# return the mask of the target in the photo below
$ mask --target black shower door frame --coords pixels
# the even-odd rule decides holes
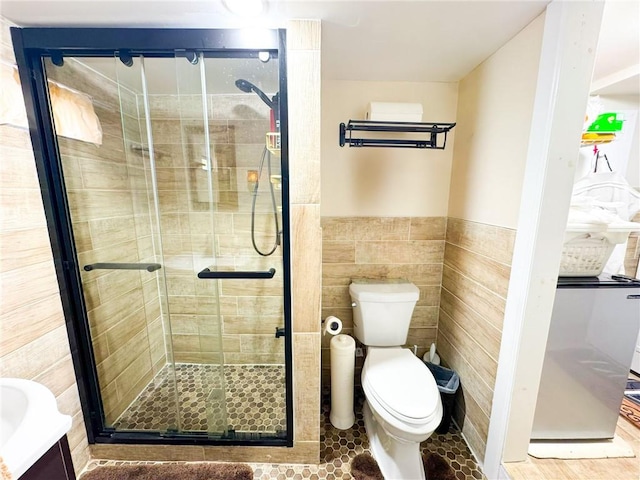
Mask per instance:
[[[149,29],[127,28],[25,28],[11,27],[11,34],[24,97],[28,121],[52,250],[75,372],[89,443],[112,443],[273,446],[293,447],[293,393],[290,234],[282,235],[285,365],[286,437],[239,433],[226,437],[215,438],[206,433],[119,432],[112,428],[105,427],[103,407],[89,329],[88,317],[82,289],[70,214],[63,178],[60,154],[54,127],[43,59],[49,58],[55,63],[66,57],[110,57],[121,55],[160,57],[188,56],[201,53],[206,57],[229,58],[257,58],[259,52],[266,51],[279,60],[279,83],[283,232],[290,232],[287,90],[286,33],[284,29],[259,30],[223,29]]]

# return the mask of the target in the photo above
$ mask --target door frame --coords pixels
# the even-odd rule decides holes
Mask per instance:
[[[529,143],[506,307],[498,366],[483,470],[488,479],[509,478],[502,463],[526,461],[555,294],[563,241],[580,144],[580,138],[589,94],[604,3],[600,0],[593,2],[569,2],[556,0],[547,6]]]
[[[11,27],[11,35],[22,88],[33,149],[71,352],[89,443],[186,444],[212,445],[293,446],[293,387],[291,295],[291,254],[290,235],[284,234],[282,240],[283,258],[285,385],[286,437],[255,434],[236,434],[226,438],[211,438],[208,433],[196,434],[145,432],[120,432],[104,426],[104,410],[99,387],[75,245],[58,144],[54,128],[43,57],[112,57],[118,52],[149,57],[171,57],[182,51],[202,52],[207,56],[234,58],[254,58],[263,50],[278,58],[280,113],[282,194],[282,228],[285,233],[290,231],[287,88],[286,33],[284,29],[259,30],[223,29],[85,28],[25,28]]]

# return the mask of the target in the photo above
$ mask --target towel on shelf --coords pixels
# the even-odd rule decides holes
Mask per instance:
[[[102,145],[102,130],[100,122],[94,110],[92,101],[89,96],[52,81],[48,81],[49,91],[53,113],[56,135],[92,143],[98,145]],[[0,94],[0,124],[7,124],[21,128],[29,128],[18,73],[16,68],[6,64],[0,64],[0,83],[2,87]]]

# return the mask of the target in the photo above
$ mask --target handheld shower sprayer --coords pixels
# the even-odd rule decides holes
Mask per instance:
[[[259,88],[250,82],[244,79],[239,79],[234,82],[237,88],[246,93],[254,93],[268,106],[271,111],[271,120],[272,124],[271,126],[272,132],[279,128],[279,93],[276,93],[271,99]]]
[[[265,93],[256,86],[250,82],[243,79],[239,79],[235,81],[236,87],[245,93],[249,93],[253,92],[257,94],[270,109],[274,109],[274,101],[268,97]],[[274,95],[274,99],[276,98]]]
[[[271,155],[265,146],[263,151],[256,177],[256,181],[252,183],[251,233],[251,239],[254,250],[261,256],[270,256],[275,252],[280,244],[280,236],[282,232],[280,228],[276,201],[273,183],[269,180],[269,188],[274,219],[275,237],[272,248],[268,251],[262,252],[257,245],[255,235],[255,213],[256,203],[260,181],[264,165],[266,158],[267,162],[268,178],[271,179]],[[246,93],[255,93],[268,107],[271,111],[271,131],[275,132],[279,130],[279,94],[277,93],[270,99],[262,90],[250,82],[244,79],[238,79],[234,82],[237,88]]]

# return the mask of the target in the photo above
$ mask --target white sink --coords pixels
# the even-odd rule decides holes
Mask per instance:
[[[70,416],[61,414],[58,410],[54,395],[45,387],[39,383],[24,379],[6,378],[0,378],[0,456],[16,480],[26,471],[64,435],[70,430],[72,420]]]

